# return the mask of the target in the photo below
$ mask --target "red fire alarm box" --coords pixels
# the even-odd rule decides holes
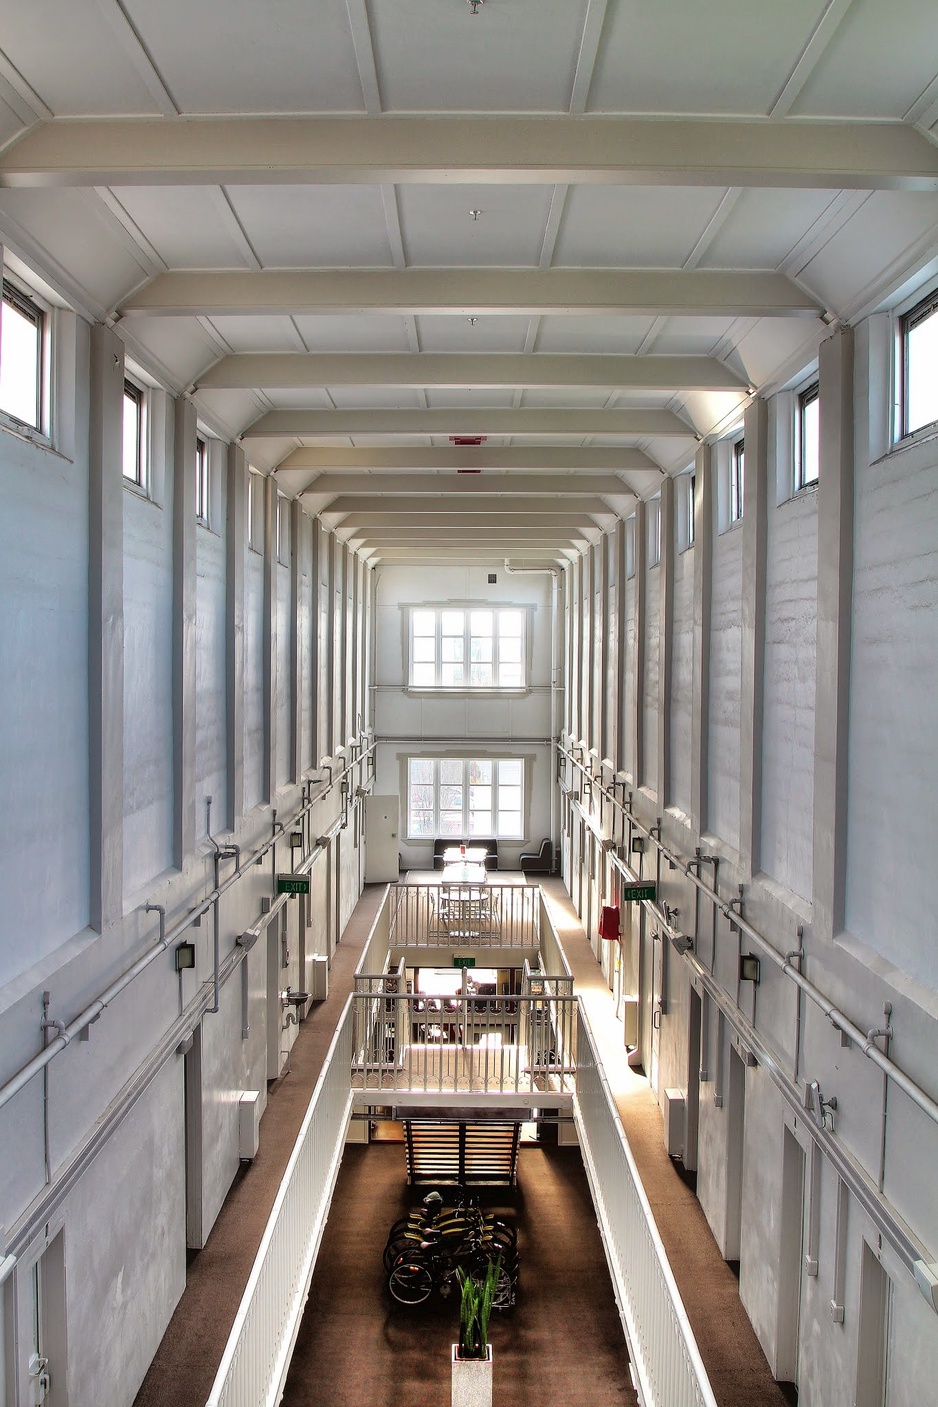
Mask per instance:
[[[599,922],[599,937],[605,940],[617,941],[620,935],[619,918],[619,909],[615,906],[602,906]]]

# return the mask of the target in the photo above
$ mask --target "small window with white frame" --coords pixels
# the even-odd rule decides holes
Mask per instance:
[[[626,520],[625,529],[625,569],[626,579],[634,578],[636,570],[636,517],[634,513]]]
[[[278,492],[276,502],[276,553],[278,562],[282,565],[290,565],[290,501],[282,494]]]
[[[44,392],[48,319],[47,311],[38,299],[5,276],[2,282],[2,303],[0,307],[0,411],[12,421],[14,428],[22,427],[44,433]]]
[[[819,384],[815,382],[799,393],[797,400],[795,474],[794,486],[796,492],[817,485],[819,478]]]
[[[661,504],[660,495],[657,495],[646,503],[647,551],[647,564],[650,569],[658,566],[661,556]]]
[[[900,437],[905,437],[938,424],[938,290],[935,290],[901,318],[900,325],[901,412],[900,423]]]
[[[262,495],[263,481],[257,471],[249,468],[246,489],[246,533],[248,546],[251,550],[259,553],[263,553],[263,499]]]
[[[692,469],[678,475],[676,487],[677,524],[676,522],[678,551],[682,553],[694,546],[695,537],[695,490],[696,476]]]
[[[520,689],[526,687],[527,662],[526,641],[526,610],[521,608],[454,606],[413,607],[410,612],[409,644],[410,648],[409,684],[412,688],[447,690]]]
[[[145,491],[147,486],[147,474],[145,428],[145,398],[143,388],[125,377],[123,389],[122,456],[122,472],[125,483]]]
[[[524,763],[522,758],[440,758],[423,757],[407,759],[407,831],[409,839],[494,837],[505,840],[519,840],[524,838]]]
[[[743,516],[745,479],[745,442],[743,438],[733,442],[729,470],[729,524],[741,521]]]
[[[209,452],[207,442],[199,436],[196,441],[196,469],[195,473],[196,517],[199,524],[208,527],[210,523],[210,467]]]

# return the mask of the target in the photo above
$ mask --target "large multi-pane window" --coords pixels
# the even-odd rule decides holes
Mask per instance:
[[[902,413],[901,434],[908,435],[938,421],[938,291],[912,309],[902,320]]]
[[[521,759],[410,758],[408,764],[408,836],[412,839],[437,837],[523,839],[523,789],[524,765]]]
[[[44,312],[37,302],[21,291],[8,280],[3,279],[0,309],[0,410],[21,424],[36,429],[42,429],[43,341],[45,321]]]
[[[413,608],[410,618],[410,685],[417,688],[446,689],[509,689],[525,687],[525,610],[513,608],[444,608]]]

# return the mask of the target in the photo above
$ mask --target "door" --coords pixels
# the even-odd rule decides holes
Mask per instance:
[[[864,1240],[862,1250],[857,1375],[855,1402],[857,1407],[887,1407],[889,1366],[888,1360],[891,1282],[876,1254]]]
[[[282,910],[266,925],[267,951],[267,1079],[271,1082],[279,1077],[287,1052],[281,1049],[282,1024],[284,1009],[279,996],[286,987],[287,983],[282,972]]]
[[[65,1258],[64,1231],[60,1231],[49,1243],[38,1247],[36,1254],[26,1253],[16,1270],[18,1400],[33,1407],[66,1407],[67,1393]]]
[[[745,1135],[745,1066],[735,1047],[730,1047],[728,1069],[728,1110],[726,1176],[726,1216],[723,1255],[730,1264],[738,1264],[740,1256],[744,1141]],[[721,1039],[725,1038],[721,1028]]]
[[[388,883],[397,881],[399,873],[399,834],[400,802],[398,796],[367,796],[365,802],[365,883]]]
[[[652,933],[651,946],[651,971],[652,979],[651,1002],[651,1043],[650,1064],[648,1071],[651,1087],[657,1094],[659,1079],[659,1059],[661,1026],[664,1009],[663,974],[664,952],[664,940],[658,931]]]
[[[202,1181],[203,1155],[202,1024],[202,1023],[193,1029],[190,1047],[184,1058],[186,1227],[186,1244],[189,1249],[201,1250],[204,1244],[203,1225],[203,1185]]]
[[[780,1230],[778,1330],[775,1377],[780,1381],[798,1385],[801,1295],[804,1255],[805,1154],[792,1130],[786,1126],[784,1133],[782,1177],[782,1209]]]
[[[699,1115],[699,1088],[701,1061],[701,1019],[702,1007],[701,996],[692,986],[690,990],[687,1073],[686,1078],[685,1129],[683,1161],[686,1171],[696,1171],[697,1165]]]

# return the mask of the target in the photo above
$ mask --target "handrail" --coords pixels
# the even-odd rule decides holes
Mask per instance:
[[[255,1404],[271,1407],[280,1400],[340,1165],[352,1099],[349,1077],[352,1031],[352,997],[347,998],[272,1209],[205,1407],[244,1407]]]
[[[647,838],[653,842],[661,854],[685,875],[729,919],[820,1009],[838,1031],[842,1032],[859,1047],[861,1052],[904,1092],[913,1103],[934,1122],[938,1124],[938,1103],[895,1063],[876,1046],[868,1031],[863,1031],[795,967],[788,956],[784,955],[763,935],[756,930],[730,902],[722,900],[715,887],[708,886],[692,868],[699,857],[685,859],[671,851],[655,833],[654,828],[646,827],[635,815],[632,809],[597,781],[589,769],[562,744],[558,744],[558,750],[577,769],[590,778],[591,784]],[[670,928],[661,912],[648,901],[644,901],[654,914],[656,921],[666,928]]]
[[[581,1002],[579,1016],[578,1076],[574,1107],[581,1146],[630,1352],[639,1380],[639,1397],[646,1407],[717,1407],[716,1400],[644,1188],[624,1131],[587,1016]]]
[[[49,1042],[45,1047],[0,1088],[0,1108],[10,1101],[66,1047],[76,1035],[92,1024],[118,995],[122,992],[163,953],[177,945],[194,921],[207,913],[226,891],[242,877],[246,869],[260,861],[275,844],[283,829],[295,824],[310,812],[334,787],[341,777],[358,766],[376,747],[374,740],[365,751],[319,793],[314,797],[310,796],[282,827],[275,826],[273,833],[247,860],[243,859],[237,868],[166,933],[164,917],[160,916],[161,936],[157,943],[132,964],[128,969],[111,983]],[[323,847],[318,840],[303,863],[310,864]],[[270,915],[265,913],[263,923],[269,923]]]

